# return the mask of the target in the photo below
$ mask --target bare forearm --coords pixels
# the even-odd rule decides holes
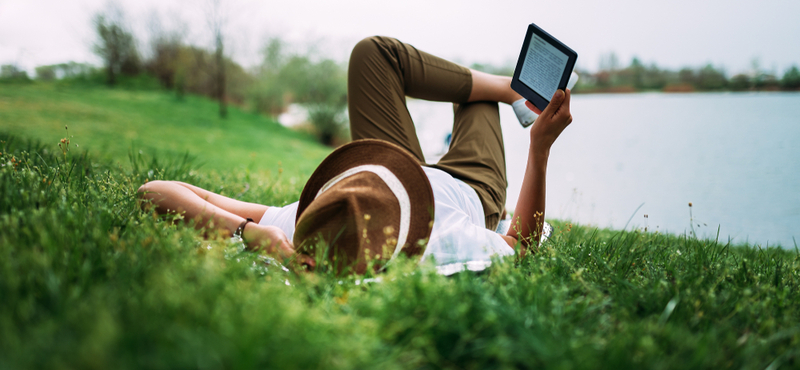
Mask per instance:
[[[240,201],[210,192],[192,185],[173,181],[152,181],[142,186],[138,191],[140,198],[149,202],[142,202],[143,206],[155,205],[157,213],[162,214],[170,213],[183,215],[186,219],[195,221],[195,227],[199,229],[214,229],[229,234],[233,234],[247,217],[256,221],[246,224],[242,235],[247,245],[253,249],[259,249],[266,246],[269,252],[277,251],[284,257],[288,257],[294,253],[291,243],[283,231],[273,226],[258,225],[258,222],[268,207],[262,205]]]
[[[522,186],[510,228],[507,235],[521,241],[523,248],[538,243],[544,220],[546,192],[546,172],[549,155],[549,148],[537,148],[533,143],[530,148]]]
[[[528,159],[520,195],[509,232],[504,237],[509,244],[519,242],[523,248],[518,252],[523,256],[527,248],[531,245],[538,245],[545,215],[546,183],[546,173],[550,150],[553,144],[560,134],[573,121],[569,110],[570,98],[570,91],[557,90],[546,109],[542,112],[534,123],[530,133],[531,137]],[[534,109],[533,105],[527,102],[529,108]]]
[[[217,229],[223,229],[232,233],[245,218],[219,207],[209,201],[210,193],[202,197],[190,185],[171,181],[153,181],[142,186],[139,190],[140,196],[151,201],[159,214],[173,213],[183,215],[186,219],[195,221],[195,226],[199,229],[213,225]]]

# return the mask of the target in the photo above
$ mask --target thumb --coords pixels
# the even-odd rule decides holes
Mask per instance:
[[[554,94],[549,104],[541,114],[546,117],[551,117],[555,115],[555,113],[560,107],[565,97],[564,91],[559,89]]]

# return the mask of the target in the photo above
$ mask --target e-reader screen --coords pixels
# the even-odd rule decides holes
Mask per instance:
[[[533,33],[519,78],[519,79],[531,89],[546,99],[550,99],[556,91],[568,62],[568,56],[553,46],[537,35]]]
[[[566,88],[569,78],[573,71],[577,57],[577,53],[534,24],[530,24],[522,48],[511,84],[512,88],[542,111],[545,109],[556,90]]]

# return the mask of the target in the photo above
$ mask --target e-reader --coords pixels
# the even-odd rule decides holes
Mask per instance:
[[[521,95],[542,111],[546,108],[557,89],[565,89],[572,73],[577,59],[577,53],[536,25],[531,23],[528,28],[511,84],[512,89]]]

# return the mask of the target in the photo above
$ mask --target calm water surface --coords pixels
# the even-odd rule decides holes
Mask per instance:
[[[628,228],[642,228],[680,234],[690,231],[690,201],[694,229],[699,235],[714,238],[719,227],[721,240],[794,248],[793,236],[800,241],[800,93],[672,94],[575,95],[572,104],[574,121],[564,132],[552,149],[548,170],[547,217],[572,220],[582,224],[621,229],[630,221]],[[442,140],[452,125],[452,107],[448,104],[409,100],[409,107],[428,161],[433,161],[444,148]],[[521,128],[509,106],[501,106],[501,114],[506,150],[509,186],[507,207],[513,210],[519,194],[529,141],[529,131]]]

